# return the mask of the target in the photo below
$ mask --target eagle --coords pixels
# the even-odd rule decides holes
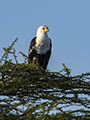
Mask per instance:
[[[48,25],[44,25],[40,26],[37,30],[37,32],[36,37],[33,38],[30,43],[28,55],[28,63],[32,63],[32,64],[36,65],[37,62],[41,68],[46,69],[47,66],[51,55],[52,43],[51,39],[49,38],[47,33],[49,30],[47,26]]]

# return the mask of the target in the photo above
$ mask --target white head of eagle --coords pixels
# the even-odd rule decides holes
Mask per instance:
[[[34,64],[36,64],[36,60],[39,64],[39,67],[40,65],[43,69],[47,69],[46,68],[48,64],[49,58],[50,58],[52,45],[51,40],[48,36],[47,32],[49,31],[48,27],[46,25],[42,25],[44,26],[40,26],[37,30],[37,34],[36,37],[34,37],[31,41],[29,49],[28,58],[28,63],[30,63],[30,62]]]

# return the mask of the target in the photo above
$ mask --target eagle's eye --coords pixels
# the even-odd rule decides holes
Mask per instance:
[[[44,27],[43,30],[45,29]]]

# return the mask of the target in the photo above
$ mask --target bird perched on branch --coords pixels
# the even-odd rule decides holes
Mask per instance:
[[[46,69],[46,68],[48,64],[51,53],[52,44],[51,40],[48,36],[47,32],[49,31],[48,27],[46,25],[42,25],[44,26],[40,26],[37,30],[37,34],[36,37],[34,37],[31,41],[28,54],[28,63],[30,63],[30,62],[34,64],[36,64],[36,62],[38,62],[40,67],[44,68],[42,69]]]

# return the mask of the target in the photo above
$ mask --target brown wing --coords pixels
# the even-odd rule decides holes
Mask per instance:
[[[34,52],[33,49],[36,43],[36,37],[34,37],[31,42],[30,45],[28,55],[28,63],[32,62],[34,56]]]

